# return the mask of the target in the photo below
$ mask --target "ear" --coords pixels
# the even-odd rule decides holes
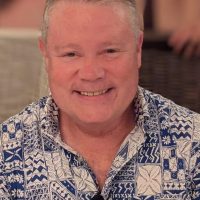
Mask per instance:
[[[49,61],[48,57],[47,48],[46,44],[43,38],[41,37],[39,37],[38,40],[38,45],[43,57],[45,64],[46,72],[48,69],[48,65]]]
[[[142,63],[142,47],[144,34],[143,31],[140,31],[138,36],[137,43],[137,48],[136,46],[137,50],[136,48],[137,52],[137,56],[138,68],[140,68]]]

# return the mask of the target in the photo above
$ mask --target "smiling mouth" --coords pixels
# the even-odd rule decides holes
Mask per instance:
[[[83,96],[89,96],[90,97],[103,95],[110,91],[112,88],[107,89],[95,91],[78,91],[76,92]]]

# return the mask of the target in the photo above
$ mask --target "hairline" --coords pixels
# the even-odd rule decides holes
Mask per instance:
[[[121,3],[127,6],[127,7],[130,11],[129,17],[135,36],[136,39],[139,34],[139,31],[143,29],[142,26],[142,21],[138,13],[136,6],[136,1],[132,0],[128,1],[122,0],[76,0],[77,2],[84,3],[94,3],[104,5],[108,4],[112,5],[112,3]],[[49,23],[50,13],[57,3],[63,1],[69,2],[72,0],[46,0],[42,23],[41,30],[41,34],[43,41],[47,42],[46,41],[48,36]]]

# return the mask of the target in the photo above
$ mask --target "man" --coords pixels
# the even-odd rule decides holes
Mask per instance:
[[[48,1],[44,16],[43,34],[39,44],[44,57],[50,85],[51,95],[29,106],[23,111],[2,124],[1,128],[0,185],[0,199],[66,199],[70,200],[103,199],[107,200],[144,199],[199,199],[200,195],[199,166],[199,123],[200,115],[178,106],[169,100],[138,87],[138,75],[141,64],[141,50],[143,34],[140,27],[134,0],[121,0],[117,1],[109,0],[53,0]]]

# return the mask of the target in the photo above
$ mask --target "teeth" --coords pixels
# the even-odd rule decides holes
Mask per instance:
[[[86,96],[98,96],[106,93],[108,91],[106,89],[101,91],[88,92],[84,91],[80,92],[81,95]]]

